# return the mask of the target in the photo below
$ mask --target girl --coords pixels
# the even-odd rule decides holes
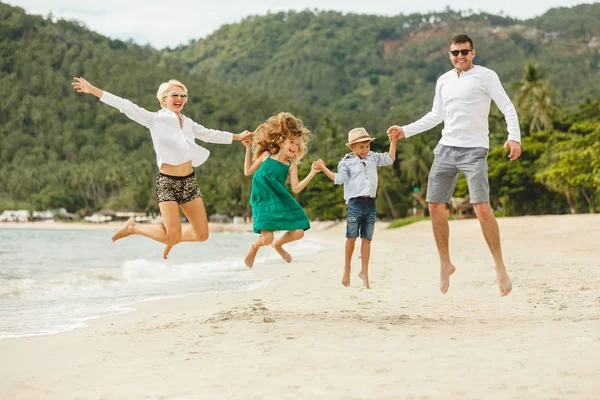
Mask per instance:
[[[156,195],[164,225],[138,225],[131,219],[111,237],[113,241],[135,234],[142,235],[160,242],[166,245],[163,255],[165,260],[172,246],[182,241],[204,241],[208,239],[208,223],[200,189],[193,169],[206,161],[210,152],[195,143],[195,138],[208,142],[229,144],[234,140],[242,140],[252,134],[246,131],[240,134],[233,134],[228,132],[208,129],[184,116],[181,112],[187,101],[188,95],[187,88],[180,82],[174,79],[163,83],[158,87],[157,98],[162,109],[157,112],[150,112],[128,101],[93,86],[82,77],[75,77],[72,86],[79,92],[90,93],[99,98],[102,102],[118,109],[128,117],[149,129],[154,147],[159,173],[156,179]],[[192,226],[182,232],[179,207],[181,208]]]
[[[311,227],[305,212],[284,186],[289,173],[292,191],[297,194],[302,191],[318,172],[313,162],[311,171],[304,180],[298,182],[298,162],[306,154],[310,133],[303,123],[291,114],[283,112],[273,116],[257,128],[253,134],[255,146],[252,163],[251,156],[252,138],[247,138],[242,142],[246,147],[244,170],[246,176],[254,173],[250,201],[254,223],[253,226],[254,232],[261,234],[256,242],[250,245],[244,261],[248,267],[252,268],[258,249],[263,246],[271,245],[288,264],[293,257],[283,248],[284,244],[301,239],[304,235],[304,231]],[[286,233],[274,241],[273,231],[286,229]]]

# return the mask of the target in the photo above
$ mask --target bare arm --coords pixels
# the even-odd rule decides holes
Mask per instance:
[[[320,171],[316,169],[316,162],[313,162],[311,169],[309,173],[302,181],[298,182],[298,168],[296,163],[292,163],[290,170],[290,179],[292,191],[296,194],[300,193],[316,175]]]
[[[323,172],[327,177],[333,181],[335,181],[335,174],[330,170],[327,167],[323,160],[319,159],[316,163],[315,165],[317,170],[323,171]]]
[[[390,140],[390,146],[388,154],[392,161],[392,164],[396,159],[396,145],[397,141],[395,138]]]
[[[244,175],[247,176],[252,175],[259,168],[262,163],[270,154],[268,151],[263,152],[263,154],[256,160],[252,164],[251,157],[251,147],[252,143],[251,139],[246,139],[242,141],[242,142],[246,148],[245,160],[244,165]]]

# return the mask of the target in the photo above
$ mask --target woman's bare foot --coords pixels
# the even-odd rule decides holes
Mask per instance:
[[[504,297],[505,296],[509,294],[512,290],[512,284],[511,280],[506,272],[505,268],[497,270],[497,281],[499,285],[499,287],[500,295]]]
[[[173,247],[172,245],[166,245],[164,250],[163,253],[163,257],[165,260],[167,259],[170,252]]]
[[[450,275],[452,275],[455,271],[455,267],[451,264],[445,264],[447,265],[442,265],[440,269],[440,289],[443,294],[447,293],[450,283]]]
[[[136,233],[134,232],[135,226],[136,224],[134,220],[128,220],[124,226],[116,231],[112,236],[111,239],[114,242],[118,240],[126,237],[130,235]]]
[[[290,254],[281,246],[277,245],[274,243],[273,242],[272,246],[280,255],[285,262],[286,260],[286,263],[290,263],[292,260],[292,258]]]
[[[347,271],[345,268],[344,273],[341,283],[346,287],[349,287],[350,285],[350,272],[349,268]]]
[[[254,244],[250,244],[248,251],[244,260],[245,265],[249,268],[252,268],[258,249]]]
[[[370,288],[368,276],[369,275],[365,274],[361,271],[358,275],[360,279],[362,279],[363,282],[366,288],[368,289]]]

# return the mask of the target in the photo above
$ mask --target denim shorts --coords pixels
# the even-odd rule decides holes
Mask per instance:
[[[447,146],[438,144],[434,150],[435,159],[430,171],[428,183],[426,201],[436,203],[449,203],[454,192],[458,176],[459,171],[463,172],[467,180],[470,199],[470,203],[474,203],[489,202],[488,164],[487,163],[488,149],[481,147],[470,148]]]
[[[180,204],[186,203],[202,196],[195,173],[193,173],[187,176],[173,176],[160,173],[159,174],[156,179],[156,194],[157,202],[174,201]]]
[[[376,217],[376,211],[375,198],[356,197],[349,199],[347,209],[347,221],[346,238],[356,238],[360,236],[362,238],[371,241],[373,237]]]

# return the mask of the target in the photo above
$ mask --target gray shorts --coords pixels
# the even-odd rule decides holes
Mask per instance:
[[[487,158],[489,150],[482,147],[477,147],[471,148],[447,146],[438,144],[434,150],[435,159],[430,171],[427,192],[426,201],[433,203],[449,203],[454,192],[458,176],[459,171],[463,172],[467,180],[470,199],[470,203],[476,203],[489,202],[489,193],[488,170]]]

